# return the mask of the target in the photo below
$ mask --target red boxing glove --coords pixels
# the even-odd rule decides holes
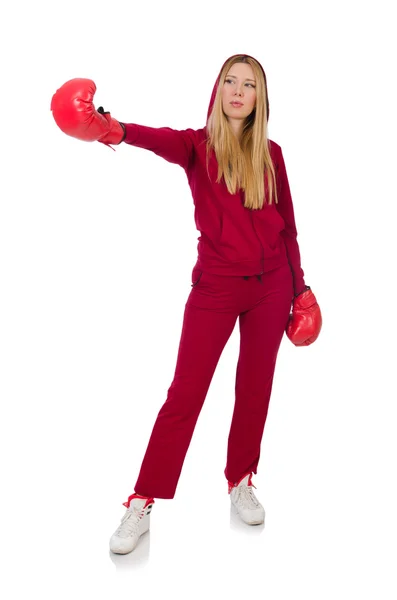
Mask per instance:
[[[317,338],[320,332],[322,325],[322,317],[320,308],[313,293],[310,288],[296,296],[293,302],[292,314],[289,315],[289,320],[285,331],[287,336],[295,346],[307,346],[314,342]]]
[[[91,79],[76,78],[68,81],[60,87],[52,97],[51,108],[55,122],[62,131],[68,135],[83,141],[98,141],[108,145],[121,143],[125,136],[125,128],[100,107],[97,112],[93,103],[93,98],[96,91],[96,85]]]

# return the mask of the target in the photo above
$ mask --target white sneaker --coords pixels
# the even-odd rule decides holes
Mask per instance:
[[[256,497],[253,491],[252,474],[250,473],[243,477],[239,482],[234,484],[229,482],[228,487],[228,491],[230,495],[231,502],[242,520],[250,525],[264,524],[265,512],[263,507]]]
[[[121,518],[121,523],[110,539],[110,549],[113,553],[120,554],[126,554],[134,550],[139,540],[140,536],[149,530],[150,526],[150,515],[154,500],[153,498],[147,498],[134,493],[128,499],[123,505],[127,507],[126,514]]]

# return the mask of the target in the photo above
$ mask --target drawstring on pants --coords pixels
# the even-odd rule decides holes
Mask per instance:
[[[260,283],[263,284],[262,278],[262,274],[264,273],[260,273],[255,275]],[[250,276],[244,276],[242,277],[246,280],[248,280]]]

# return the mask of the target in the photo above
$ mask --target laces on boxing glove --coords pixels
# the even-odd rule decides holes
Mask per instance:
[[[123,123],[118,122],[124,132],[123,136],[119,143],[117,144],[119,144],[124,141],[125,138],[127,133],[126,129]],[[105,111],[103,107],[101,105],[97,110],[97,112],[103,115],[110,115],[110,111]],[[101,143],[115,151],[115,150],[112,145],[106,142],[101,142],[101,140],[97,140]]]

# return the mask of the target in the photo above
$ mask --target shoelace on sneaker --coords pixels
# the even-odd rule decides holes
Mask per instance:
[[[121,523],[116,532],[116,535],[120,537],[128,537],[134,534],[138,534],[138,529],[139,523],[143,515],[143,511],[140,509],[131,507],[126,511],[125,515],[121,518]]]
[[[259,502],[256,497],[253,491],[252,486],[247,486],[243,485],[236,488],[237,492],[237,502],[242,505],[249,508],[255,508],[259,507]]]

